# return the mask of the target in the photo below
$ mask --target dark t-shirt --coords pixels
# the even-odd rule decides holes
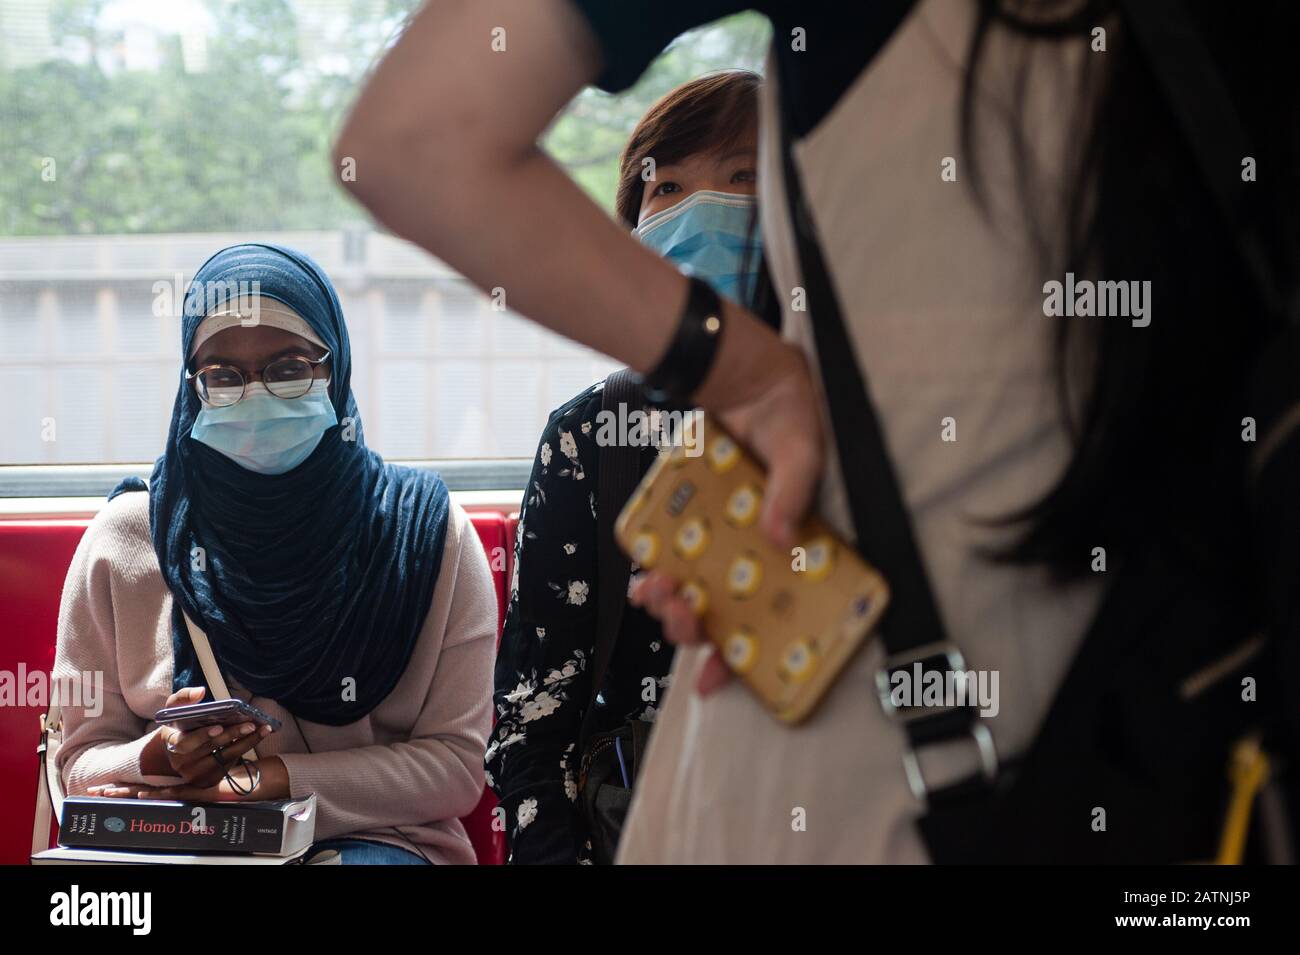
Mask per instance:
[[[765,15],[772,22],[774,45],[786,105],[795,137],[803,137],[825,117],[913,6],[914,0],[688,0],[571,0],[588,21],[602,49],[605,67],[596,85],[610,92],[620,92],[633,84],[661,51],[680,33],[728,15],[752,9]],[[801,29],[799,49],[794,49],[797,29]]]

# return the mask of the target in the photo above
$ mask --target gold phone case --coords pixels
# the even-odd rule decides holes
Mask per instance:
[[[816,516],[805,522],[796,547],[789,554],[775,547],[757,527],[766,477],[759,463],[712,418],[705,415],[688,440],[665,450],[634,492],[614,525],[619,544],[643,570],[659,569],[679,581],[679,593],[701,618],[706,635],[719,647],[726,661],[778,720],[793,724],[808,717],[880,618],[890,598],[886,581]]]

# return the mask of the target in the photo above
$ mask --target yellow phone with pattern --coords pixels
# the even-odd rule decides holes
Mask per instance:
[[[777,548],[757,527],[766,478],[759,463],[711,417],[703,414],[685,438],[664,450],[640,483],[615,523],[617,542],[642,570],[659,570],[679,581],[678,593],[699,616],[706,634],[721,650],[724,660],[777,719],[794,724],[808,717],[879,620],[889,600],[888,584],[818,517],[807,519],[790,553]]]

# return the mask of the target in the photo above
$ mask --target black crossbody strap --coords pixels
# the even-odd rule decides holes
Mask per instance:
[[[641,478],[641,447],[615,443],[601,446],[599,452],[597,494],[597,633],[591,668],[592,684],[579,738],[579,754],[584,753],[594,724],[597,697],[607,675],[627,601],[630,561],[615,542],[614,528],[615,520]],[[643,410],[645,400],[640,377],[630,369],[623,369],[610,375],[605,382],[602,394],[602,410],[618,415]]]
[[[915,538],[911,520],[887,451],[883,431],[870,396],[863,370],[848,332],[805,199],[790,137],[791,121],[787,99],[782,96],[781,149],[784,166],[784,185],[838,456],[860,554],[882,572],[891,589],[891,601],[877,631],[889,658],[876,678],[885,712],[903,721],[911,746],[905,757],[905,772],[915,796],[929,804],[970,795],[992,781],[998,769],[991,735],[970,706],[901,710],[887,702],[891,673],[920,663],[924,669],[967,670],[961,652],[948,640]],[[977,776],[934,791],[926,783],[918,754],[922,747],[957,740],[973,744],[982,770]]]

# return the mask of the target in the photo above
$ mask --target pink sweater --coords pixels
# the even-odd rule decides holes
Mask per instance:
[[[275,701],[251,695],[227,679],[232,692],[281,720],[284,725],[256,747],[260,757],[279,755],[287,768],[293,797],[316,793],[319,810],[315,838],[359,836],[411,849],[394,827],[436,863],[474,863],[475,855],[459,818],[474,809],[484,788],[483,756],[490,725],[492,677],[498,605],[486,558],[466,513],[452,504],[439,578],[426,621],[407,669],[390,695],[363,719],[340,727],[295,720]],[[59,619],[55,674],[64,678],[95,671],[103,672],[102,713],[95,718],[76,706],[64,708],[65,743],[59,754],[59,768],[67,793],[82,793],[93,784],[120,781],[155,785],[177,781],[173,778],[142,775],[139,755],[154,726],[151,717],[171,693],[173,670],[170,623],[173,599],[164,584],[150,538],[146,493],[126,493],[109,502],[92,522],[77,549],[64,586]]]

